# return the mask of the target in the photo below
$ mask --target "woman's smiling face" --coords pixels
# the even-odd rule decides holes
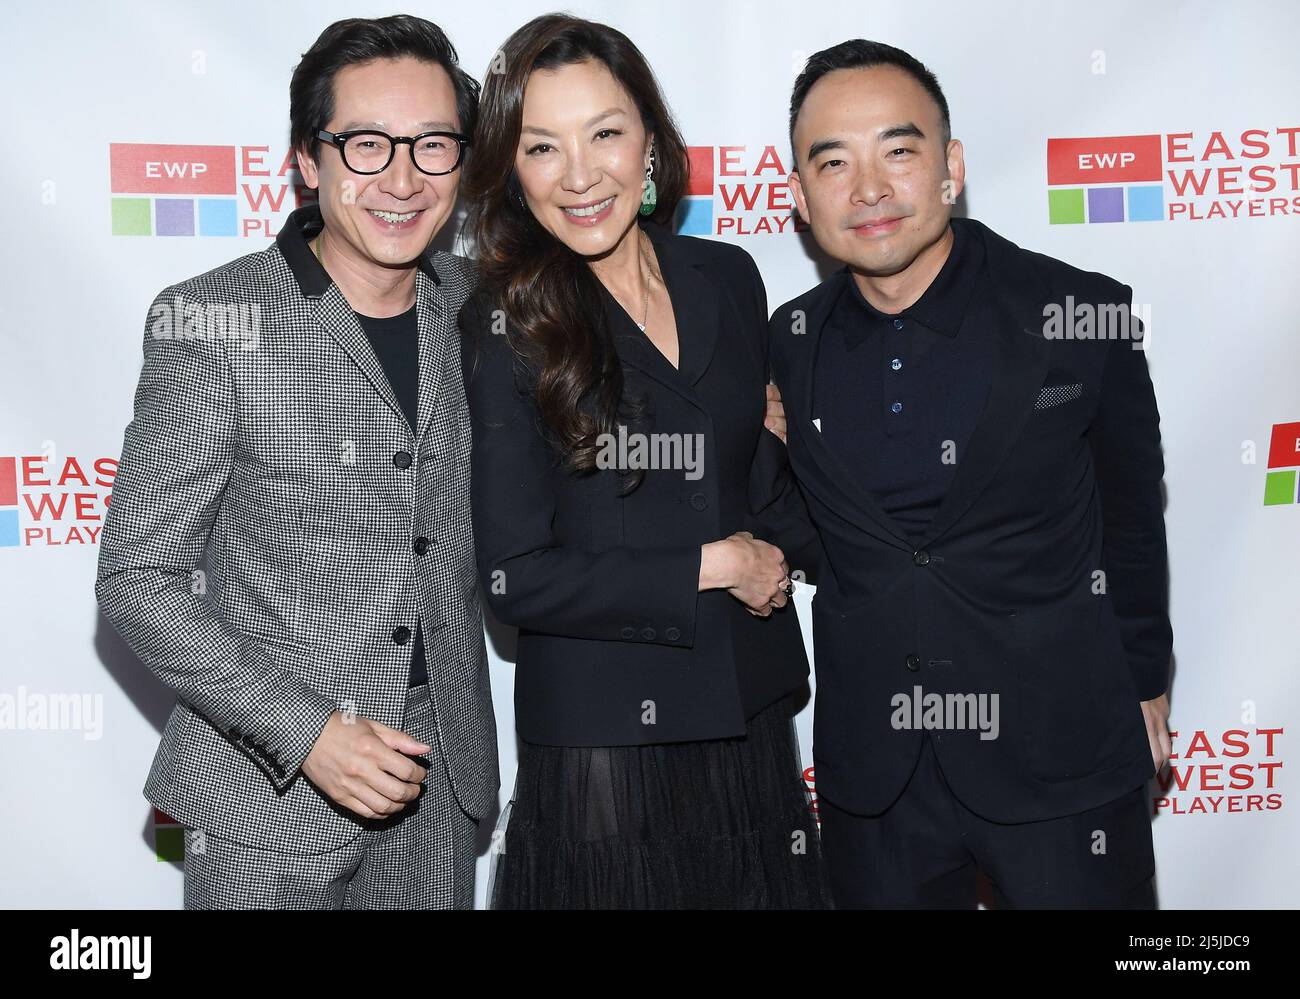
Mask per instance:
[[[529,210],[544,228],[575,252],[587,257],[601,256],[616,247],[635,222],[640,207],[651,139],[631,98],[602,62],[591,60],[531,73],[525,92],[516,170]]]

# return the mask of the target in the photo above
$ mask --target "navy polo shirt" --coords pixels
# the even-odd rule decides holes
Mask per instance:
[[[920,540],[939,507],[986,402],[994,363],[994,331],[965,320],[977,295],[987,292],[984,248],[980,237],[953,219],[954,243],[939,273],[917,301],[896,315],[883,314],[867,301],[850,273],[822,331],[816,360],[813,410],[825,442],[906,536]]]

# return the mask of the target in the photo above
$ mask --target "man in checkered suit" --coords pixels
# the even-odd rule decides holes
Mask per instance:
[[[149,669],[178,694],[144,790],[148,800],[189,827],[185,873],[186,907],[467,907],[472,906],[477,822],[495,806],[500,776],[476,577],[469,495],[470,428],[462,386],[456,317],[473,284],[466,261],[428,248],[453,211],[462,158],[476,117],[478,89],[439,28],[418,18],[399,16],[332,24],[304,56],[291,83],[291,136],[301,171],[320,203],[295,210],[272,246],[165,289],[150,307],[144,339],[144,362],[102,542],[96,591],[101,609]]]

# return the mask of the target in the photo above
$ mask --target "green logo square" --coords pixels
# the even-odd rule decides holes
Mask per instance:
[[[151,200],[146,198],[113,198],[111,207],[112,215],[112,235],[135,235],[148,236],[152,235]]]
[[[1292,504],[1296,501],[1297,481],[1297,471],[1293,469],[1281,471],[1269,472],[1266,477],[1264,505],[1275,505]]]
[[[1049,224],[1076,224],[1085,222],[1084,189],[1049,189]]]

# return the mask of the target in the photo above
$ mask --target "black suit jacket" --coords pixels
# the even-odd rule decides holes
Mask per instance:
[[[528,378],[504,334],[492,332],[491,304],[476,296],[461,314],[464,372],[472,423],[472,499],[479,572],[488,607],[503,622],[519,627],[514,700],[518,732],[526,741],[557,745],[627,745],[740,735],[753,712],[807,682],[808,663],[793,603],[765,619],[752,616],[725,590],[697,592],[701,546],[744,529],[779,546],[816,546],[817,539],[789,473],[785,448],[763,425],[767,376],[765,292],[750,255],[734,246],[674,234],[652,222],[639,223],[652,239],[673,305],[681,348],[677,371],[603,290],[611,330],[629,388],[646,394],[655,417],[652,432],[703,435],[702,477],[689,480],[681,469],[648,470],[640,487],[621,499],[613,469],[580,476],[565,471],[542,435],[536,404],[524,389]],[[817,557],[791,551],[792,569]]]
[[[1144,353],[1128,341],[1046,338],[1044,306],[1131,304],[1130,287],[1020,248],[973,220],[953,219],[986,245],[989,284],[972,304],[971,324],[996,336],[996,363],[988,401],[923,542],[915,545],[861,488],[820,438],[811,409],[814,363],[822,327],[848,275],[847,268],[775,312],[770,325],[772,367],[788,411],[790,460],[826,553],[827,566],[812,606],[817,692],[813,746],[819,792],[841,807],[867,815],[885,810],[903,789],[918,757],[923,727],[904,728],[900,707],[935,692],[954,705],[962,694],[996,695],[998,737],[984,740],[974,728],[931,729],[943,772],[962,802],[994,821],[1027,821],[1077,812],[1115,798],[1152,776],[1153,767],[1140,702],[1166,690],[1170,652],[1159,418]]]

